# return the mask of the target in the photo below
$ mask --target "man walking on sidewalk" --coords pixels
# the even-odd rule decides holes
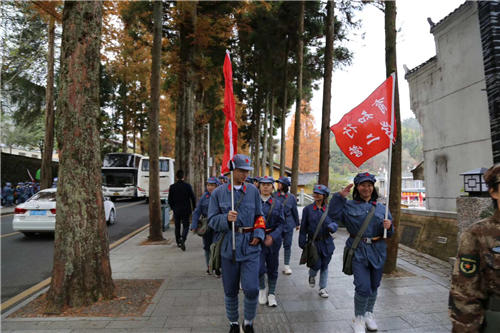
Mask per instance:
[[[224,237],[221,248],[221,255],[222,279],[225,297],[226,314],[230,324],[230,333],[239,333],[238,295],[240,283],[244,293],[244,317],[243,332],[248,333],[253,333],[253,321],[256,315],[259,287],[259,260],[261,248],[260,243],[264,238],[265,223],[262,212],[260,194],[254,185],[244,183],[249,171],[253,169],[250,165],[250,160],[246,155],[236,154],[233,159],[234,163],[233,184],[223,184],[214,190],[210,199],[208,214],[209,226]],[[235,229],[235,257],[233,258],[232,244],[233,240],[232,229],[233,222]],[[234,191],[234,210],[231,209],[231,191]]]
[[[169,189],[168,202],[169,205],[173,211],[175,223],[175,234],[177,246],[185,252],[185,243],[189,230],[190,216],[196,204],[196,202],[193,190],[190,184],[184,182],[184,174],[183,170],[178,170],[176,173],[176,183],[171,185]],[[182,237],[181,234],[181,223],[182,225]]]

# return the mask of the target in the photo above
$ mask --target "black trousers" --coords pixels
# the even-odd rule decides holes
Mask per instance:
[[[183,216],[178,216],[174,214],[175,226],[175,231],[176,243],[179,244],[186,241],[189,230],[190,222],[190,217],[189,215]],[[181,223],[182,225],[182,238],[181,235]]]

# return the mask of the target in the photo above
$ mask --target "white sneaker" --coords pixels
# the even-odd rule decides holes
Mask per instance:
[[[260,289],[258,298],[259,304],[263,305],[267,303],[267,294],[266,289]]]
[[[277,303],[276,298],[274,294],[269,294],[267,298],[268,300],[268,306],[271,307],[276,307],[277,305]]]
[[[366,328],[370,331],[377,331],[378,329],[373,313],[369,312],[366,312],[364,318],[366,326]]]
[[[365,333],[365,324],[364,317],[362,316],[358,316],[353,319],[352,328],[354,333]]]
[[[289,265],[284,265],[283,273],[286,275],[291,275],[292,273],[292,271]]]
[[[329,296],[326,288],[323,288],[319,290],[319,296],[323,297],[324,298],[328,298]]]

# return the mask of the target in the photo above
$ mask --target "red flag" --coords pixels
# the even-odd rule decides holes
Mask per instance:
[[[224,62],[223,70],[225,81],[224,107],[224,111],[226,118],[224,132],[224,141],[225,149],[222,164],[221,173],[229,172],[229,168],[228,164],[229,162],[237,152],[237,140],[238,128],[235,119],[235,104],[233,90],[231,61],[229,56],[229,52],[227,51]]]
[[[336,124],[331,127],[332,132],[334,133],[337,144],[342,151],[351,161],[357,168],[367,160],[381,152],[389,148],[390,137],[391,133],[391,125],[394,129],[392,138],[396,138],[396,127],[393,121],[394,88],[395,74],[393,74],[383,83],[366,99],[359,105],[348,113]]]

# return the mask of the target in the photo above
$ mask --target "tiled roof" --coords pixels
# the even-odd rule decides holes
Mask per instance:
[[[432,34],[434,30],[445,21],[450,17],[461,10],[468,5],[472,4],[472,1],[465,1],[465,2],[453,11],[438,22],[432,26],[430,31]]]
[[[416,72],[421,68],[427,64],[436,60],[437,60],[437,56],[434,56],[429,59],[421,64],[410,70],[405,74],[405,79],[407,79],[408,75],[409,75]]]

